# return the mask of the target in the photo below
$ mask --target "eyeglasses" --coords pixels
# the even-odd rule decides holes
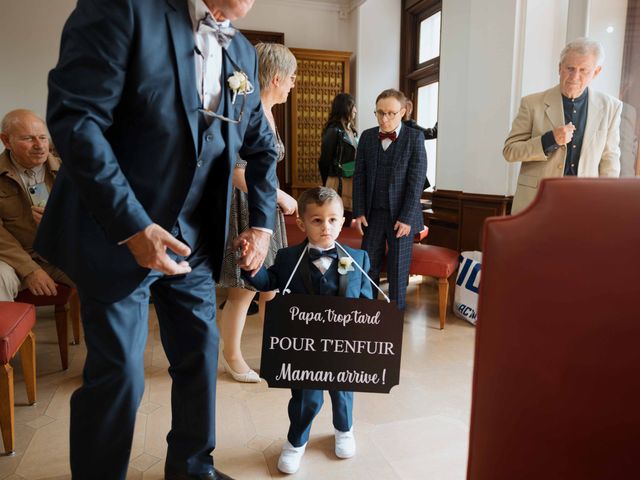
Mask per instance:
[[[379,119],[384,119],[386,116],[389,120],[393,120],[400,111],[392,112],[386,112],[379,110],[377,110],[373,112],[375,116]]]

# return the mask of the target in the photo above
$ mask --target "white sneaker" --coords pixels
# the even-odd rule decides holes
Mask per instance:
[[[300,464],[306,448],[306,443],[300,447],[295,447],[288,441],[286,441],[282,448],[277,467],[281,472],[289,474],[296,473],[300,466]]]
[[[356,445],[352,427],[348,432],[342,432],[338,430],[335,430],[335,452],[336,456],[343,459],[350,458],[354,456],[356,452]]]

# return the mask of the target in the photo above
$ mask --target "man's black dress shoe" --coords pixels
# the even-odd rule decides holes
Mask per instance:
[[[181,473],[173,473],[165,472],[165,480],[233,480],[233,478],[215,469],[214,471],[209,473],[192,475]]]

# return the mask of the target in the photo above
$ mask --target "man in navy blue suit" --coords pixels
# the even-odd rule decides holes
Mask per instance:
[[[375,114],[380,126],[363,131],[357,151],[353,190],[353,216],[356,220],[356,228],[364,235],[362,247],[369,255],[371,262],[370,276],[377,283],[387,247],[387,271],[390,298],[396,301],[399,309],[404,310],[412,250],[413,236],[424,227],[420,200],[426,176],[427,160],[422,132],[401,125],[406,111],[406,96],[398,90],[389,89],[382,92],[376,100]]]
[[[226,239],[232,171],[238,154],[248,162],[245,175],[249,192],[251,228],[242,234],[243,250],[241,267],[257,271],[267,251],[276,206],[275,173],[276,152],[272,134],[261,108],[255,50],[228,22],[248,13],[255,0],[79,0],[63,31],[59,62],[49,77],[48,125],[63,162],[40,226],[36,249],[70,276],[79,288],[87,350],[82,385],[71,397],[71,468],[74,479],[125,479],[137,409],[144,389],[143,355],[146,341],[149,294],[153,296],[172,381],[172,421],[165,465],[165,479],[210,479],[229,478],[214,469],[211,454],[215,446],[215,406],[218,345],[214,280],[219,274]]]

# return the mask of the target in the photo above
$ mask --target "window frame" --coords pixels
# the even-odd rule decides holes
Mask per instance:
[[[401,88],[405,94],[414,104],[414,110],[417,110],[417,88],[439,81],[440,55],[421,63],[419,61],[420,24],[424,20],[437,13],[442,11],[442,0],[403,0],[403,4],[401,20],[401,45],[400,80]]]

